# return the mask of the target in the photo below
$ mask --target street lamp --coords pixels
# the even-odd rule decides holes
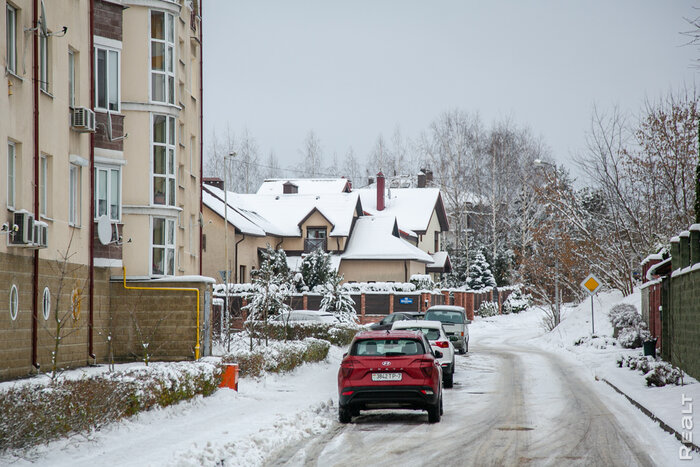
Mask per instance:
[[[554,323],[555,327],[559,325],[561,316],[560,311],[559,281],[559,231],[558,227],[559,225],[555,217],[555,228],[556,230],[554,239],[555,241],[555,310]],[[533,162],[536,167],[550,166],[554,170],[554,180],[555,190],[558,186],[557,177],[557,165],[539,159],[535,159]]]
[[[232,152],[224,156],[224,205],[224,219],[225,241],[225,307],[226,329],[227,352],[230,352],[230,327],[229,304],[229,292],[230,272],[228,252],[228,218],[227,213],[228,209],[227,192],[228,194],[227,179],[228,165],[227,163],[228,159],[236,157],[237,153],[236,152]]]

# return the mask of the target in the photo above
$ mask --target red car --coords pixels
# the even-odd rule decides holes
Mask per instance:
[[[432,350],[430,344],[421,332],[400,330],[358,332],[351,344],[349,352],[343,358],[338,375],[339,405],[339,422],[348,423],[363,410],[394,408],[427,410],[429,423],[439,422],[442,414],[442,370],[438,360],[442,356],[441,352]]]

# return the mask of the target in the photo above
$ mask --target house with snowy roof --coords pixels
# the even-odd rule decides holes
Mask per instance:
[[[260,251],[268,246],[285,249],[291,270],[298,270],[304,254],[319,248],[331,253],[331,264],[348,281],[407,281],[412,274],[425,274],[428,266],[434,263],[433,257],[402,236],[396,219],[389,216],[369,216],[362,204],[360,193],[353,190],[347,179],[302,179],[266,180],[256,194],[224,193],[221,179],[205,179],[202,198],[204,227],[203,252],[204,271],[214,277],[220,277],[219,271],[226,271],[224,220],[226,215],[229,227],[229,269],[233,282],[248,282],[250,271],[259,266]],[[229,205],[225,209],[225,198]]]

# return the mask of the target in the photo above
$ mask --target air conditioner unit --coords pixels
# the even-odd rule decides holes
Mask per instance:
[[[34,221],[34,237],[33,246],[37,248],[47,248],[48,225],[44,222],[40,221]]]
[[[34,238],[34,216],[26,210],[15,211],[13,215],[13,223],[17,226],[17,230],[10,235],[10,244],[18,246],[32,246]]]
[[[85,107],[77,107],[72,110],[71,119],[71,127],[74,131],[81,132],[95,132],[95,112]]]

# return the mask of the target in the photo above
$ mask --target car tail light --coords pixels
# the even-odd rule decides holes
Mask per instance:
[[[464,332],[461,332],[461,336],[463,337],[464,336]]]
[[[448,342],[446,341],[436,341],[435,344],[437,347],[444,348],[448,348]]]
[[[420,391],[424,394],[429,395],[434,395],[434,392],[430,389],[423,389]]]
[[[425,377],[428,378],[432,377],[434,369],[434,360],[430,360],[426,359],[427,360],[421,360],[421,364],[420,368]]]
[[[350,390],[342,392],[343,397],[344,396],[347,396],[352,395],[354,391],[353,390]]]
[[[349,378],[353,371],[353,362],[352,360],[348,360],[341,363],[341,373],[344,378]]]

